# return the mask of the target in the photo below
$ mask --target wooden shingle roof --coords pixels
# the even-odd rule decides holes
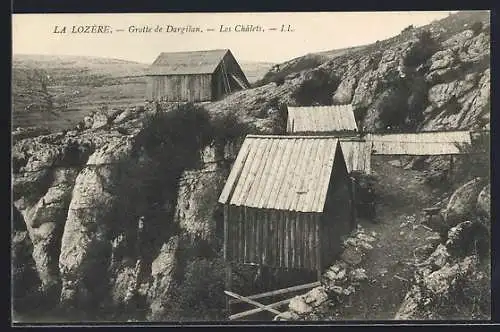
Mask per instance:
[[[198,51],[186,52],[164,52],[160,54],[149,68],[148,75],[177,75],[200,74],[212,74],[229,50],[227,49],[219,49],[215,50]]]
[[[354,131],[358,130],[352,106],[350,104],[346,105],[319,106],[299,107],[288,107],[287,133],[324,133],[333,132]]]
[[[459,147],[465,144],[471,144],[471,137],[469,131],[449,131],[445,132],[430,132],[408,133],[380,134],[366,134],[365,139],[372,142],[373,154],[376,155],[436,155],[463,154]]]
[[[242,145],[219,199],[219,203],[266,209],[273,209],[306,212],[322,212],[324,207],[334,164],[335,154],[342,151],[338,139],[330,136],[264,136],[248,135]]]

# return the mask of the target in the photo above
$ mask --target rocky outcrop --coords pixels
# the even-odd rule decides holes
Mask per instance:
[[[476,210],[478,196],[484,186],[484,182],[479,178],[477,178],[468,182],[456,190],[451,197],[445,209],[442,213],[445,224],[449,227],[455,226],[457,224],[468,219]]]
[[[225,164],[228,159],[234,159],[235,156],[224,155],[224,151],[217,151],[216,146],[211,146],[204,149],[202,153],[202,164],[198,169],[188,170],[184,171],[179,181],[178,197],[174,221],[191,238],[205,240],[211,243],[215,240],[216,228],[215,221],[213,217],[217,207],[217,195],[212,195],[222,191],[222,187],[229,171]]]
[[[151,266],[151,275],[152,281],[147,292],[147,299],[150,308],[149,319],[154,321],[158,318],[164,317],[166,313],[165,310],[166,303],[168,302],[170,292],[173,286],[176,266],[177,262],[175,256],[179,247],[179,238],[175,236],[162,246],[159,254],[153,262]]]
[[[109,225],[105,222],[112,217],[108,215],[120,194],[116,189],[116,173],[120,169],[118,165],[129,159],[132,148],[131,140],[124,139],[117,139],[96,150],[87,161],[86,166],[77,176],[73,190],[62,237],[59,261],[59,266],[62,282],[61,301],[71,303],[86,304],[90,292],[102,284],[103,273],[106,269],[106,259],[110,254],[110,249],[106,237]]]
[[[439,269],[432,272],[428,272],[418,280],[416,285],[413,286],[407,294],[395,317],[398,320],[444,319],[437,308],[442,309],[447,303],[447,299],[457,299],[453,297],[460,291],[456,288],[459,284],[457,277],[460,276],[460,281],[464,281],[468,279],[473,282],[486,279],[485,275],[477,272],[476,260],[473,256],[469,256],[462,261],[452,264],[447,264]]]
[[[343,241],[343,246],[344,250],[339,259],[324,272],[321,281],[321,285],[312,289],[304,295],[297,296],[291,299],[287,311],[275,317],[274,320],[307,320],[322,306],[328,303],[331,305],[340,305],[355,292],[358,287],[369,278],[366,270],[358,266],[362,261],[369,251],[373,249],[372,243],[376,240],[377,233],[373,232],[369,234],[359,224],[357,229]]]
[[[39,293],[40,280],[37,271],[32,255],[33,250],[33,246],[27,231],[25,230],[14,230],[12,234],[11,246],[12,250],[12,258],[13,262],[12,267],[12,281],[15,286],[12,293],[12,302],[14,314],[15,314],[19,311],[36,308],[43,295]]]
[[[489,184],[483,188],[479,194],[477,200],[477,210],[480,215],[489,219],[491,215],[491,197],[490,184]]]
[[[472,308],[472,319],[490,315],[488,305],[489,294],[484,294],[484,290],[489,288],[489,279],[487,271],[489,249],[489,233],[486,227],[478,222],[465,221],[453,227],[449,230],[446,242],[439,244],[426,260],[420,263],[416,264],[417,268],[413,280],[414,284],[406,295],[394,319],[448,319],[469,317],[471,313],[468,308]]]

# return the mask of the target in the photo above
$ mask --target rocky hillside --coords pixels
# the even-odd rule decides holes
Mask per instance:
[[[285,76],[268,75],[273,81],[245,91],[236,92],[219,101],[198,106],[147,105],[137,108],[133,103],[105,111],[97,109],[82,119],[78,128],[50,134],[37,130],[15,132],[12,151],[14,216],[13,249],[15,291],[14,298],[15,319],[59,319],[136,320],[221,319],[224,303],[222,295],[221,240],[221,215],[216,201],[243,136],[247,133],[274,133],[284,131],[280,104],[353,103],[360,123],[368,129],[380,129],[389,125],[406,129],[448,129],[485,127],[489,118],[489,17],[482,13],[458,13],[428,27],[430,34],[421,33],[422,29],[410,29],[391,39],[317,62],[310,68],[303,65],[295,66],[300,60],[290,63]]]

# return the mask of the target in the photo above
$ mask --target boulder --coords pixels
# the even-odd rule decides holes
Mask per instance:
[[[364,256],[364,253],[359,249],[355,247],[347,247],[343,252],[340,257],[343,261],[350,265],[354,265],[353,266],[357,265],[361,263]]]
[[[442,214],[444,219],[445,224],[449,227],[452,227],[463,221],[468,220],[475,211],[479,194],[484,187],[484,183],[480,178],[476,178],[468,182],[456,190],[452,195],[445,209]]]
[[[276,315],[273,319],[273,321],[284,321],[297,320],[300,318],[298,314],[294,312],[290,311],[287,311],[280,314],[281,315]]]
[[[341,82],[337,88],[332,98],[334,104],[348,104],[351,102],[356,86],[357,81],[356,77],[350,76],[341,81]]]
[[[350,273],[351,280],[358,282],[363,281],[368,279],[368,277],[366,273],[366,270],[362,268],[356,268],[358,269],[353,269]]]
[[[304,295],[304,299],[306,304],[316,307],[322,304],[328,300],[328,296],[323,286],[318,287],[314,288]]]
[[[445,245],[441,244],[440,244],[428,258],[422,263],[418,265],[428,265],[432,267],[442,268],[447,262],[450,256]]]
[[[435,246],[431,244],[426,244],[416,248],[414,251],[414,256],[419,260],[423,260],[427,258],[434,252],[435,248]]]
[[[481,191],[478,196],[476,207],[477,207],[477,211],[480,215],[489,219],[491,215],[491,191],[490,184],[487,184]]]
[[[432,246],[433,247],[437,246],[440,242],[441,244],[442,239],[439,233],[435,232],[432,235],[428,236],[425,238],[425,242]]]
[[[476,283],[475,279],[470,277],[476,269],[476,265],[477,259],[473,256],[468,256],[462,261],[452,265],[448,263],[433,272],[427,273],[423,279],[417,284],[414,284],[406,295],[402,303],[395,316],[395,319],[400,320],[442,319],[448,318],[439,314],[442,312],[449,314],[449,309],[445,307],[450,304],[449,301],[442,301],[443,298],[453,299],[459,297],[463,297],[465,294],[456,294],[464,291],[462,287],[455,287],[458,284]]]
[[[160,252],[151,265],[151,275],[152,281],[147,293],[147,302],[149,303],[150,309],[149,317],[154,320],[157,317],[163,317],[169,312],[166,312],[166,305],[169,298],[169,295],[172,289],[177,265],[176,254],[179,249],[179,237],[174,235],[168,242],[163,244]]]
[[[465,221],[451,228],[448,233],[448,238],[445,244],[447,251],[454,256],[462,257],[474,254],[483,257],[489,253],[490,249],[489,242],[490,238],[490,234],[487,228],[480,222]]]
[[[99,111],[101,112],[96,112],[93,117],[92,126],[91,128],[94,129],[98,129],[103,127],[107,125],[108,123],[108,117],[104,111]]]
[[[305,301],[304,297],[302,296],[296,296],[290,301],[289,306],[289,310],[298,314],[301,315],[307,314],[312,312],[313,310],[312,306],[308,305]]]
[[[122,123],[131,118],[133,118],[132,117],[134,113],[132,110],[126,110],[122,112],[113,120],[113,123],[117,124]]]
[[[370,243],[375,241],[376,240],[375,237],[373,237],[369,235],[363,233],[359,233],[355,236],[362,241],[367,242],[365,243]]]
[[[329,269],[325,274],[325,277],[331,281],[336,282],[340,282],[346,279],[346,271],[347,270],[343,269],[337,272],[332,271],[334,270]]]
[[[453,36],[442,43],[443,46],[446,47],[460,46],[464,44],[466,40],[470,39],[474,36],[474,32],[471,30],[465,30]]]

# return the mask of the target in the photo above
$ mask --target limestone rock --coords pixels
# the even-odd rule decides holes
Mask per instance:
[[[362,262],[363,256],[364,258],[364,253],[359,249],[355,247],[347,247],[341,255],[341,259],[348,264],[355,266]]]
[[[294,312],[290,311],[286,311],[279,315],[276,315],[273,319],[273,321],[290,321],[297,320],[299,319],[299,315]]]
[[[427,265],[439,267],[439,268],[444,266],[447,262],[450,256],[445,245],[441,244],[440,244],[428,258],[423,264],[423,265]]]
[[[405,297],[394,318],[399,320],[432,319],[442,319],[446,317],[439,316],[439,311],[443,309],[440,307],[449,303],[446,301],[439,300],[446,297],[451,298],[455,298],[455,292],[462,292],[462,287],[456,288],[457,282],[472,283],[476,283],[475,279],[470,277],[475,272],[477,259],[472,256],[468,256],[462,261],[452,265],[448,263],[444,265],[439,269],[433,272],[426,274],[421,283],[413,285]]]
[[[148,291],[147,297],[151,312],[150,316],[151,318],[160,317],[165,313],[165,306],[170,292],[173,286],[174,277],[176,269],[176,260],[175,256],[177,251],[179,248],[179,238],[176,235],[163,245],[159,254],[152,264],[151,269],[152,282]]]
[[[375,241],[376,239],[373,237],[372,236],[361,233],[357,234],[356,237],[362,241],[367,242],[365,243],[370,243]]]
[[[478,196],[484,186],[484,184],[479,177],[468,182],[456,190],[451,197],[443,214],[444,222],[450,227],[452,227],[463,221],[467,220],[475,210],[476,208]]]
[[[296,296],[290,301],[289,306],[289,310],[298,314],[301,315],[307,314],[312,312],[313,310],[312,306],[308,305],[305,301],[303,296]]]
[[[91,128],[94,129],[98,129],[103,127],[107,125],[108,123],[108,117],[105,112],[96,112],[93,117],[92,126]]]
[[[477,210],[479,214],[488,218],[490,218],[491,212],[491,199],[490,184],[487,184],[481,191],[478,196],[477,203]]]
[[[445,244],[448,252],[452,255],[462,257],[474,254],[481,257],[486,255],[490,250],[489,242],[490,236],[488,229],[480,222],[465,221],[451,228],[448,233],[448,238]]]
[[[328,296],[324,288],[325,287],[320,286],[320,287],[313,288],[312,290],[305,294],[304,299],[306,304],[316,307],[327,301],[328,297]]]
[[[415,248],[414,252],[414,256],[419,260],[423,260],[427,258],[434,252],[435,248],[435,246],[431,244],[426,244]]]
[[[432,235],[428,236],[425,238],[425,242],[429,243],[430,245],[434,247],[438,245],[442,240],[440,234],[436,232],[435,231]]]
[[[442,43],[444,47],[452,47],[456,45],[463,45],[464,42],[469,39],[473,37],[474,33],[472,30],[466,30],[453,36]]]
[[[358,268],[353,270],[350,272],[351,279],[356,282],[358,282],[363,281],[368,279],[368,277],[366,273],[366,270],[362,268]]]
[[[133,111],[129,110],[126,110],[122,112],[113,120],[113,123],[118,124],[122,123],[131,118],[132,118],[133,114]]]
[[[334,104],[348,104],[351,102],[356,86],[357,81],[356,77],[350,77],[346,78],[342,80],[334,94],[332,98]]]
[[[105,273],[105,266],[101,265],[102,256],[106,257],[106,252],[109,244],[106,239],[107,225],[105,216],[116,202],[117,194],[114,190],[113,182],[116,181],[115,174],[118,169],[119,161],[127,159],[131,151],[131,144],[127,139],[111,141],[95,151],[89,158],[87,163],[92,166],[84,169],[77,176],[74,187],[61,243],[61,251],[59,259],[59,268],[63,286],[60,299],[65,302],[83,304],[87,301],[89,292],[96,292],[98,289],[87,289],[88,285],[99,288],[102,283],[96,281],[83,284],[83,279],[103,277],[99,273]]]

